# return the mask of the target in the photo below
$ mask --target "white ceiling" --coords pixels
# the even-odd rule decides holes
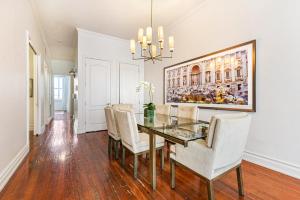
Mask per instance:
[[[47,41],[51,51],[53,59],[64,59],[71,60],[73,59],[75,39],[75,28],[77,27],[97,32],[111,35],[126,39],[135,38],[139,27],[146,27],[150,22],[150,0],[34,0],[34,2],[39,19]],[[175,20],[183,16],[204,1],[200,0],[153,0],[154,4],[153,8],[154,22],[154,26],[161,25],[165,26],[170,24]]]

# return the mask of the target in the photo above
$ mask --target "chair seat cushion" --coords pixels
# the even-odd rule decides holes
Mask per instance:
[[[213,151],[212,149],[207,147],[206,144],[205,140],[201,139],[197,139],[199,140],[191,141],[189,142],[187,147],[183,147],[185,146],[179,144],[171,145],[170,150],[170,158],[183,165],[195,172],[199,174],[208,178],[210,178],[209,173],[210,175],[210,167],[214,158],[213,157]]]
[[[113,139],[117,141],[121,140],[122,139],[118,136],[116,136],[116,135],[109,132],[108,131],[108,135],[113,138]]]
[[[139,132],[139,137],[140,139],[138,143],[137,141],[137,146],[138,152],[133,152],[136,153],[142,152],[144,151],[148,151],[149,149],[149,135],[145,133],[141,132],[140,134]],[[164,146],[164,138],[160,137],[161,136],[156,136],[156,148],[160,148]]]

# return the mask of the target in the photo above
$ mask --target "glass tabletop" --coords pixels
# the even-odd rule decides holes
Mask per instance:
[[[188,142],[194,140],[204,138],[206,137],[209,124],[208,122],[183,118],[180,118],[172,116],[157,114],[155,114],[153,118],[144,117],[144,114],[140,113],[135,115],[136,117],[138,126],[155,131],[155,134],[159,135],[172,142],[178,143],[182,144],[186,146]]]
[[[196,120],[184,118],[180,118],[173,116],[159,114],[155,114],[154,117],[144,117],[144,114],[142,113],[137,113],[136,116],[137,124],[141,126],[143,126],[149,128],[169,127],[170,127],[182,125],[195,124],[201,122]]]

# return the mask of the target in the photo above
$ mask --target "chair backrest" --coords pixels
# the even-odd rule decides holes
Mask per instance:
[[[131,104],[113,104],[112,107],[114,111],[116,110],[121,111],[125,111],[134,112],[133,105]],[[117,122],[116,123],[116,127],[119,134],[120,136],[119,126]]]
[[[106,120],[108,131],[111,135],[112,134],[116,137],[120,137],[120,136],[117,129],[116,121],[112,107],[105,107],[104,110],[105,110],[105,114]]]
[[[186,118],[190,119],[197,120],[197,113],[198,109],[197,106],[178,106],[177,111],[177,117]]]
[[[213,137],[212,142],[212,148],[215,154],[213,164],[213,168],[217,169],[225,167],[235,163],[241,161],[246,144],[251,122],[251,116],[246,113],[239,113],[237,114],[229,114],[215,115],[214,118],[216,119]]]
[[[113,107],[113,109],[124,111],[133,111],[134,109],[132,104],[115,104],[111,106]]]
[[[122,142],[122,144],[128,147],[133,149],[133,150],[137,149],[137,143],[140,141],[139,136],[138,130],[137,128],[137,124],[134,113],[132,112],[116,110],[114,110],[117,121]]]
[[[170,115],[170,111],[171,107],[172,106],[164,104],[162,105],[156,105],[156,110],[155,110],[157,114]]]

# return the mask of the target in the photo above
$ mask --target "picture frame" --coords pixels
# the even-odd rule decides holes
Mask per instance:
[[[256,112],[256,39],[248,42],[243,43],[211,53],[195,58],[169,66],[164,68],[163,73],[164,71],[164,103],[174,105],[196,105],[200,108],[204,109],[227,110],[235,111]]]

